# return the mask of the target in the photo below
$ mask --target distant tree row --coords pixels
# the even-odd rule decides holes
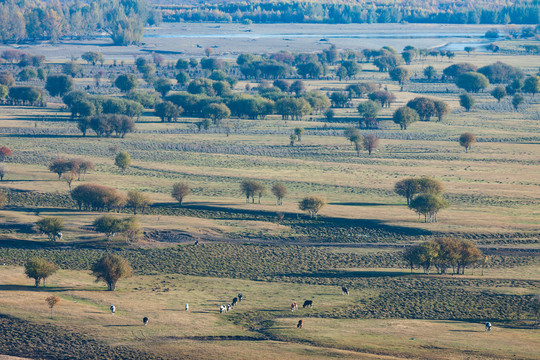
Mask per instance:
[[[270,2],[230,3],[226,2],[215,5],[184,7],[174,6],[162,6],[163,11],[163,20],[168,22],[205,21],[254,23],[397,23],[401,22],[418,23],[484,24],[538,24],[540,19],[537,1],[517,1],[510,5],[505,2],[489,2],[477,4],[472,8],[469,2],[460,3],[443,1],[431,2],[429,8],[423,0],[415,3],[398,4],[381,2],[360,3],[350,4],[326,2],[311,3],[299,2]]]
[[[109,1],[101,0],[88,2],[72,1],[53,2],[38,0],[34,1],[6,1],[0,4],[0,42],[17,42],[25,40],[50,40],[54,42],[66,36],[82,39],[88,38],[105,31],[116,45],[127,45],[141,42],[144,30],[144,26],[157,24],[161,18],[160,14],[152,9],[145,0],[121,0]]]

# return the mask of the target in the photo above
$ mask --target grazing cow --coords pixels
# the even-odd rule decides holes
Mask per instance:
[[[227,312],[231,310],[232,306],[231,304],[227,304]]]
[[[188,311],[189,309],[189,305],[187,302],[185,305],[185,311]]]
[[[116,307],[113,305],[111,305],[110,308],[111,313],[114,315],[116,310]]]
[[[226,311],[226,309],[225,305],[220,305],[220,313],[222,313]]]
[[[194,244],[196,247],[199,243],[199,242],[197,239]]]
[[[347,295],[347,296],[349,295],[349,291],[347,287],[343,286],[342,287],[342,295]]]
[[[291,311],[293,311],[297,309],[298,307],[297,302],[293,302],[291,305]]]
[[[147,325],[149,320],[148,317],[144,317],[143,319],[143,323],[145,327]]]
[[[306,307],[312,308],[313,306],[313,301],[311,300],[305,300],[305,302],[303,304],[303,308],[307,308]]]
[[[57,232],[59,233],[56,233],[55,238],[58,238],[58,240],[62,240],[63,234],[61,232]]]
[[[490,332],[492,325],[490,322],[486,322],[485,325],[485,330],[489,332]]]
[[[232,305],[233,307],[237,305],[238,301],[238,299],[236,296],[234,299],[233,297]]]
[[[238,302],[241,302],[243,297],[242,293],[239,293],[238,296]]]
[[[296,327],[301,329],[303,326],[303,320],[299,320],[297,325],[298,326]]]

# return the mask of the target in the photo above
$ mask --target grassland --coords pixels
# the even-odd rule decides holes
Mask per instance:
[[[540,97],[527,96],[519,112],[513,110],[508,97],[499,104],[487,92],[476,95],[477,106],[465,113],[456,102],[460,92],[454,85],[422,80],[422,68],[432,64],[439,72],[452,62],[433,58],[407,66],[414,75],[403,91],[369,63],[355,81],[306,81],[308,88],[329,91],[344,89],[349,82],[373,81],[395,93],[397,101],[382,113],[379,130],[365,130],[380,137],[380,145],[370,157],[365,151],[358,156],[343,134],[344,128],[359,121],[355,108],[336,109],[336,119],[330,123],[317,113],[298,121],[284,121],[273,115],[264,120],[231,119],[231,136],[216,128],[198,132],[194,118],[182,118],[177,123],[162,123],[148,110],[137,123],[137,131],[123,138],[82,137],[57,98],[48,100],[48,108],[0,106],[0,144],[9,146],[15,155],[7,161],[8,173],[0,185],[10,202],[0,213],[0,354],[47,359],[133,358],[148,359],[248,359],[316,359],[321,358],[414,359],[533,359],[540,350],[531,304],[532,296],[539,293],[540,186]],[[88,227],[102,213],[79,211],[70,197],[67,185],[47,170],[47,164],[55,157],[88,158],[97,166],[81,183],[100,183],[125,191],[135,189],[148,193],[155,203],[138,217],[146,233],[139,243],[127,244],[121,239],[108,240]],[[491,260],[486,268],[467,269],[465,276],[424,275],[417,269],[411,274],[402,259],[403,246],[440,236],[459,236],[473,240]],[[451,207],[440,212],[437,223],[424,224],[392,190],[396,180],[423,174],[443,181]],[[403,132],[390,119],[393,111],[414,97],[426,95],[449,102],[451,113],[440,122],[417,122]],[[106,253],[115,253],[129,260],[136,275],[120,282],[118,292],[108,292],[88,274],[90,265]],[[538,72],[540,57],[482,53],[458,54],[452,63],[471,62],[479,66],[501,60],[532,74]],[[269,193],[264,195],[261,204],[247,204],[238,187],[242,179],[257,179],[268,186],[281,181],[290,191],[280,207]],[[33,289],[31,280],[24,277],[22,265],[33,255],[53,261],[62,269],[42,289]],[[66,224],[62,241],[51,245],[32,225],[43,216],[61,216]],[[297,210],[298,200],[309,194],[325,195],[329,203],[314,220]],[[171,185],[179,180],[191,184],[192,193],[181,207],[170,198]],[[134,162],[125,175],[113,165],[116,150],[128,150]],[[467,154],[456,140],[464,131],[473,132],[479,140]],[[229,303],[241,291],[247,299],[231,312],[219,315],[219,305]],[[63,298],[51,320],[44,299],[52,293]],[[290,302],[314,299],[315,307],[290,313]],[[290,147],[289,136],[296,127],[306,128],[301,141]],[[107,79],[96,93],[115,94]],[[89,77],[77,80],[78,89],[93,84]],[[486,334],[482,324],[491,320],[495,330]],[[339,293],[343,284],[352,289],[349,298]],[[119,310],[113,317],[107,309],[113,303]],[[243,91],[247,82],[239,81],[234,90]],[[142,316],[150,317],[150,325],[142,327]],[[296,329],[297,320],[304,319],[304,329]],[[128,71],[129,62],[115,71]],[[126,217],[128,209],[113,216]],[[185,302],[190,304],[190,311],[183,311]]]

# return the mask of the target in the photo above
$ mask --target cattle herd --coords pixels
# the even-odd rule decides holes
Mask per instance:
[[[242,301],[244,297],[241,292],[237,296],[232,299],[232,302],[226,305],[220,305],[219,310],[220,314],[227,312],[234,308],[236,305]],[[313,300],[305,300],[302,306],[304,308],[313,308]],[[291,310],[293,312],[299,308],[297,302],[291,302]],[[342,286],[342,295],[349,295],[349,290],[346,286]],[[485,322],[485,328],[487,332],[491,331],[492,325],[490,322]],[[303,320],[299,320],[297,324],[297,328],[299,329],[303,328]],[[116,308],[114,305],[110,305],[110,310],[113,315],[115,314]],[[144,327],[148,324],[149,318],[145,316],[143,320]],[[185,310],[188,312],[189,306],[186,302],[185,306]]]

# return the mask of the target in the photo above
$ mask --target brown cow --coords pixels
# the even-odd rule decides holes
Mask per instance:
[[[298,307],[297,302],[293,302],[291,305],[291,311],[297,310]]]
[[[298,325],[297,323],[297,328],[301,329],[303,326],[303,320],[299,320]]]

